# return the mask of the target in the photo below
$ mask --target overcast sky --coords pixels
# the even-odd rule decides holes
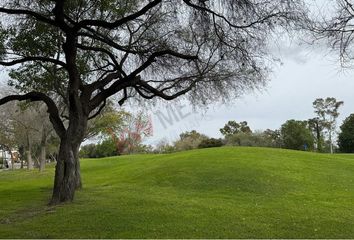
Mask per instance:
[[[282,46],[273,53],[281,58],[283,64],[278,64],[273,70],[268,85],[263,91],[250,93],[227,104],[219,104],[210,106],[208,110],[202,109],[193,110],[187,103],[170,103],[160,104],[152,109],[150,113],[154,128],[154,135],[145,141],[150,144],[155,144],[164,138],[170,141],[176,140],[179,134],[184,131],[189,131],[194,129],[211,137],[221,137],[219,130],[228,120],[247,121],[252,130],[278,129],[288,119],[305,120],[314,117],[312,102],[317,98],[334,97],[338,100],[344,101],[344,106],[340,108],[340,116],[337,124],[340,125],[345,117],[354,112],[353,106],[354,100],[354,71],[341,69],[336,55],[328,53],[328,49],[303,47],[296,44],[288,46]]]

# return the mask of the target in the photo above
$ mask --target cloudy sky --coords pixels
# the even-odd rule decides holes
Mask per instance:
[[[249,93],[241,98],[233,100],[227,104],[218,104],[211,106],[207,109],[198,109],[194,110],[186,103],[162,103],[152,109],[150,113],[154,128],[154,135],[148,139],[146,143],[155,144],[163,138],[173,142],[181,132],[194,129],[211,137],[221,137],[219,130],[228,120],[247,121],[252,130],[278,129],[287,119],[305,120],[314,117],[312,102],[317,98],[334,97],[338,100],[344,101],[344,106],[340,108],[339,126],[345,117],[354,112],[354,70],[342,70],[335,53],[329,53],[327,48],[321,47],[314,48],[294,43],[292,44],[285,44],[278,49],[274,48],[273,55],[281,57],[282,63],[275,66],[267,87],[263,91]]]

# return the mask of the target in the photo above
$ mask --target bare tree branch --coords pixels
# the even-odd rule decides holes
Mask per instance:
[[[33,17],[38,20],[42,22],[47,23],[53,26],[60,26],[55,21],[42,15],[39,13],[33,11],[22,9],[11,9],[0,7],[0,12],[13,15],[27,15]]]
[[[39,57],[26,57],[19,59],[18,59],[11,61],[0,61],[0,65],[7,66],[12,66],[23,63],[36,61],[45,62],[49,62],[54,64],[59,65],[65,68],[67,68],[67,64],[59,60],[46,57],[42,57],[38,56]]]
[[[132,14],[113,22],[109,22],[101,20],[84,20],[79,22],[76,26],[77,30],[78,30],[83,27],[90,26],[94,26],[112,29],[116,28],[130,21],[134,20],[143,15],[147,13],[148,11],[156,6],[162,2],[162,0],[154,0],[145,6],[140,10]]]

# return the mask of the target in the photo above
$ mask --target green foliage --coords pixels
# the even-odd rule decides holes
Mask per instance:
[[[80,158],[95,158],[96,154],[96,144],[86,144],[88,145],[81,146],[79,154]]]
[[[209,138],[207,139],[203,139],[199,145],[198,144],[198,148],[207,148],[216,147],[220,147],[224,145],[222,140],[221,139]]]
[[[280,130],[276,130],[266,129],[262,134],[262,135],[264,139],[264,145],[261,146],[265,147],[270,147],[279,148],[282,146],[282,142]]]
[[[346,118],[340,128],[342,130],[341,131],[338,137],[338,142],[339,150],[340,152],[349,153],[354,153],[354,114],[351,114],[350,116]]]
[[[252,147],[259,146],[263,146],[263,140],[261,135],[256,133],[248,133],[240,132],[232,135],[228,135],[226,138],[226,141],[227,145],[238,146],[254,146]]]
[[[326,99],[320,98],[316,99],[313,103],[313,107],[315,108],[315,113],[323,120],[326,127],[327,127],[328,123],[330,125],[334,123],[335,119],[339,116],[339,112],[338,111],[339,107],[343,105],[345,103],[342,101],[337,101],[335,98],[331,97],[327,97]]]
[[[118,155],[117,152],[115,143],[111,139],[107,139],[97,144],[89,144],[81,147],[79,154],[81,158],[98,158],[105,157],[114,156]]]
[[[331,153],[333,153],[333,146],[332,139],[335,132],[336,126],[336,120],[339,115],[339,108],[345,103],[342,101],[338,101],[332,97],[327,97],[326,99],[320,98],[316,99],[313,103],[313,106],[318,117],[316,119],[317,123],[316,130],[316,137],[317,141],[318,151],[322,151],[322,137],[321,132],[324,128],[327,131],[330,150]]]
[[[316,118],[309,119],[308,122],[309,127],[312,132],[314,136],[315,144],[316,142],[316,147],[318,152],[323,152],[324,150],[325,140],[323,131],[326,125],[319,117],[314,117]]]
[[[235,121],[229,121],[224,127],[220,129],[220,131],[225,137],[228,136],[236,134],[241,132],[242,133],[248,134],[252,132],[249,126],[246,124],[249,124],[245,121],[238,123]]]
[[[105,108],[102,113],[95,118],[89,121],[88,125],[87,134],[87,138],[91,138],[97,136],[101,134],[104,136],[111,137],[111,133],[120,131],[124,128],[125,122],[128,116],[130,116],[129,112],[115,110],[111,104],[110,102],[109,105],[105,107]]]
[[[307,121],[288,120],[288,121],[281,126],[281,135],[283,142],[283,147],[288,149],[301,150],[312,150],[313,148],[314,143],[314,139],[312,134],[308,127],[308,125]]]

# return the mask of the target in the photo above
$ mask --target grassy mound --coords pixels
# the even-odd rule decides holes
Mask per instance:
[[[0,173],[0,238],[327,238],[354,238],[354,155],[328,155],[275,149],[257,148],[233,148],[225,147],[190,151],[166,155],[146,155],[126,156],[94,160],[90,159],[82,160],[82,173],[84,189],[76,194],[75,203],[53,207],[46,207],[51,191],[54,171],[53,166],[43,173],[23,171],[8,171]]]

